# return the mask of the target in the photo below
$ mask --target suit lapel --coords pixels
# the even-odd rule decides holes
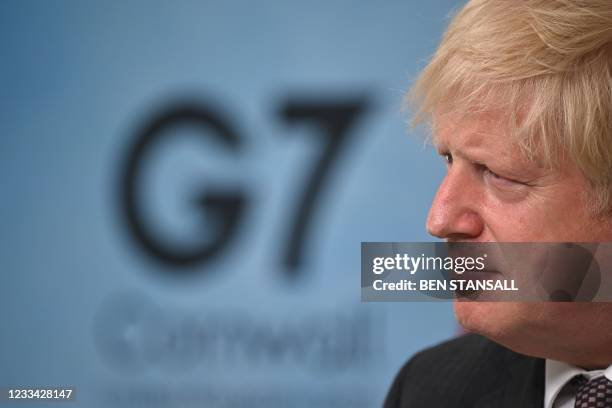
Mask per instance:
[[[522,358],[512,358],[513,361],[508,361],[507,380],[507,387],[505,388],[502,407],[527,407],[542,408],[544,404],[544,360],[530,357],[519,356]]]
[[[544,404],[544,360],[520,355],[510,352],[506,357],[506,363],[502,370],[504,370],[504,375],[500,376],[501,381],[496,388],[479,399],[473,408],[542,408]]]

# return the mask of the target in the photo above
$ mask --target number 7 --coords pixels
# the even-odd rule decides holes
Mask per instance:
[[[293,224],[289,232],[288,245],[283,261],[286,267],[289,276],[295,277],[297,273],[297,267],[301,264],[306,240],[308,236],[312,219],[321,193],[328,175],[349,138],[351,128],[360,116],[366,112],[368,104],[365,98],[352,98],[354,99],[328,100],[308,100],[291,99],[287,101],[279,112],[281,117],[288,123],[295,123],[303,121],[309,121],[317,123],[322,131],[320,136],[325,137],[325,146],[319,159],[315,164],[305,187],[302,197],[299,201],[293,217]]]

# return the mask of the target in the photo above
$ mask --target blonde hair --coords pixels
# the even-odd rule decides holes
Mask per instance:
[[[611,209],[612,187],[612,0],[471,0],[459,11],[450,24],[437,51],[408,94],[408,101],[415,108],[414,125],[427,120],[435,126],[434,119],[445,113],[466,115],[488,111],[504,112],[504,125],[517,140],[527,155],[553,167],[569,156],[581,170],[592,188],[594,211],[601,212]]]

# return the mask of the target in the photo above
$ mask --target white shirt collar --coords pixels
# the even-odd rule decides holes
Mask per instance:
[[[553,404],[559,393],[566,383],[572,379],[575,375],[583,375],[590,379],[591,378],[596,377],[602,374],[612,381],[612,365],[605,370],[598,370],[588,371],[573,366],[563,362],[552,360],[546,360],[545,373],[545,385],[544,408],[552,408]]]

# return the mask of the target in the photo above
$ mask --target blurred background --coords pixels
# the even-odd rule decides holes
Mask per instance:
[[[1,91],[0,199],[0,311],[0,387],[74,386],[78,407],[380,407],[396,371],[415,351],[453,336],[457,332],[450,303],[361,303],[360,298],[360,242],[365,241],[431,241],[424,228],[428,207],[445,170],[442,160],[423,141],[424,134],[406,129],[407,114],[401,112],[402,96],[435,48],[458,0],[367,2],[339,1],[59,1],[1,1],[0,6]]]

